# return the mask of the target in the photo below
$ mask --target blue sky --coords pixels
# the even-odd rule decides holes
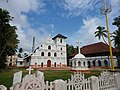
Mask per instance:
[[[7,2],[4,1],[6,0],[1,0],[0,3],[0,7],[1,7],[8,10],[10,13],[10,15],[14,17],[14,19],[11,23],[11,25],[13,25],[17,26],[18,30],[17,32],[18,36],[19,41],[20,39],[19,47],[21,47],[25,50],[31,50],[32,44],[32,37],[34,36],[36,37],[36,41],[35,45],[36,47],[45,40],[45,39],[50,33],[51,37],[53,37],[57,34],[62,34],[68,37],[67,39],[67,43],[72,45],[76,46],[76,41],[77,41],[79,37],[82,43],[82,46],[89,44],[91,44],[99,41],[98,39],[94,37],[94,32],[96,31],[96,27],[100,25],[103,26],[105,26],[105,16],[100,13],[100,7],[103,6],[103,0],[10,0]],[[109,24],[110,30],[111,32],[115,31],[116,27],[112,25],[113,19],[118,16],[120,15],[120,9],[119,4],[120,6],[120,0],[107,0],[107,4],[111,4],[112,6],[112,11],[109,15]]]

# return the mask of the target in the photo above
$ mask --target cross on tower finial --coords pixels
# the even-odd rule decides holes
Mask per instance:
[[[25,70],[29,71],[29,74],[31,74],[31,72],[33,69],[31,67],[30,65],[29,68]]]

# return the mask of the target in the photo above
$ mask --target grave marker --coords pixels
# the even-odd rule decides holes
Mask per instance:
[[[36,73],[37,77],[44,78],[44,73],[40,71],[37,71],[37,75]]]
[[[14,85],[17,83],[21,83],[22,75],[22,71],[21,71],[14,73],[13,84]]]
[[[31,66],[27,69],[25,69],[29,71],[29,74],[31,74],[31,72],[33,69],[31,67]]]

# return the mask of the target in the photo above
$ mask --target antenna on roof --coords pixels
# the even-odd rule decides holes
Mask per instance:
[[[32,52],[34,52],[35,46],[35,37],[33,37],[33,43],[32,48]]]

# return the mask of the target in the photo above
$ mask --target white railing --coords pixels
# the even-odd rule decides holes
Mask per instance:
[[[79,72],[75,72],[72,76],[71,74],[71,79],[69,79],[65,81],[61,80],[63,79],[56,80],[52,82],[44,81],[44,76],[41,77],[40,74],[36,75],[35,74],[31,75],[31,74],[25,76],[22,80],[22,82],[17,83],[10,88],[10,90],[120,90],[120,73],[114,73],[106,72],[100,73],[102,74],[98,77],[94,76],[88,77],[90,78],[85,79],[84,74]],[[0,86],[0,90],[7,90],[7,88],[5,86],[1,85]],[[43,75],[42,73],[41,75]]]

